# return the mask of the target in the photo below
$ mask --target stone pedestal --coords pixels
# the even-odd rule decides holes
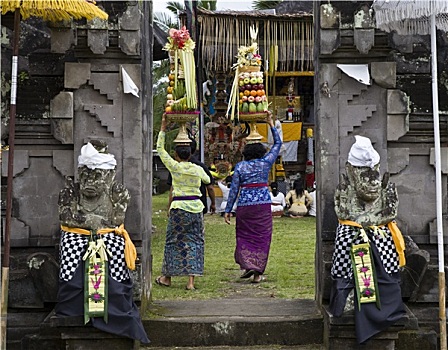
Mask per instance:
[[[328,305],[324,305],[322,309],[324,317],[324,348],[330,350],[351,350],[360,349],[360,347],[365,350],[375,350],[379,349],[388,350],[432,349],[437,349],[437,336],[433,331],[420,329],[417,318],[411,310],[406,307],[406,315],[394,325],[386,330],[379,333],[370,339],[363,345],[358,344],[356,340],[355,329],[354,311],[344,313],[341,317],[337,318],[330,314]]]
[[[120,350],[129,350],[138,349],[139,344],[131,339],[117,336],[97,329],[88,324],[84,326],[84,321],[82,316],[78,317],[70,317],[60,318],[54,315],[54,313],[50,313],[41,325],[39,334],[32,335],[25,337],[22,341],[22,349],[35,350],[39,350],[44,349],[48,350],[71,349],[84,350],[97,349]]]

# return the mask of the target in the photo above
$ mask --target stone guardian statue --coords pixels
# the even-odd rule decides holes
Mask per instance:
[[[337,228],[331,273],[333,283],[330,300],[330,312],[336,317],[342,316],[347,298],[354,289],[355,325],[357,340],[361,344],[377,333],[387,328],[401,318],[405,313],[401,295],[399,268],[405,264],[404,249],[404,240],[394,220],[397,214],[398,204],[398,195],[394,184],[389,182],[389,174],[385,173],[381,179],[380,170],[380,157],[368,138],[361,136],[355,136],[356,141],[351,147],[346,166],[346,175],[342,173],[339,185],[335,192],[335,210],[339,223]]]
[[[59,217],[61,225],[60,260],[58,303],[55,310],[58,317],[77,316],[84,316],[85,323],[90,321],[93,326],[104,331],[137,340],[143,343],[150,343],[142,324],[138,309],[132,298],[132,280],[129,270],[135,270],[136,250],[124,226],[125,215],[130,199],[129,191],[123,185],[115,182],[116,168],[115,156],[109,153],[107,145],[100,141],[91,141],[82,147],[78,162],[78,184],[68,177],[65,189],[60,190],[59,203]]]

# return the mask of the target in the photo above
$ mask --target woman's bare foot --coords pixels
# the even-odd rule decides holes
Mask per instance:
[[[252,283],[259,283],[265,280],[265,279],[261,274],[257,273],[255,273],[253,278]]]
[[[194,276],[189,276],[188,282],[186,288],[186,290],[195,290],[194,283]]]
[[[171,284],[171,277],[163,276],[164,275],[157,277],[155,281],[157,285],[169,287]]]

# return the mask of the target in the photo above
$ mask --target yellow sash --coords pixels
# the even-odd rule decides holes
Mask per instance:
[[[399,266],[401,267],[406,265],[405,255],[404,253],[405,247],[405,243],[402,234],[397,225],[395,221],[392,221],[387,224],[387,226],[391,232],[392,236],[399,258]],[[362,228],[362,226],[356,222],[348,220],[339,220],[339,223],[342,224]],[[378,228],[378,226],[369,226],[374,230]]]
[[[104,234],[114,232],[119,235],[123,235],[125,242],[125,260],[127,265],[130,270],[135,270],[135,262],[137,258],[137,254],[136,249],[128,233],[124,227],[124,224],[122,224],[118,227],[114,228],[104,228],[97,230],[97,234]],[[64,231],[74,233],[86,235],[90,235],[91,232],[89,230],[81,228],[74,228],[61,225],[61,229]]]

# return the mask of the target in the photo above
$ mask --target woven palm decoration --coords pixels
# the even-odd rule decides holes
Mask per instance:
[[[389,32],[395,30],[399,35],[416,34],[425,35],[430,33],[430,22],[429,17],[435,13],[435,24],[437,28],[444,31],[448,31],[448,1],[442,0],[375,0],[372,7],[375,11],[375,16],[377,28]]]

